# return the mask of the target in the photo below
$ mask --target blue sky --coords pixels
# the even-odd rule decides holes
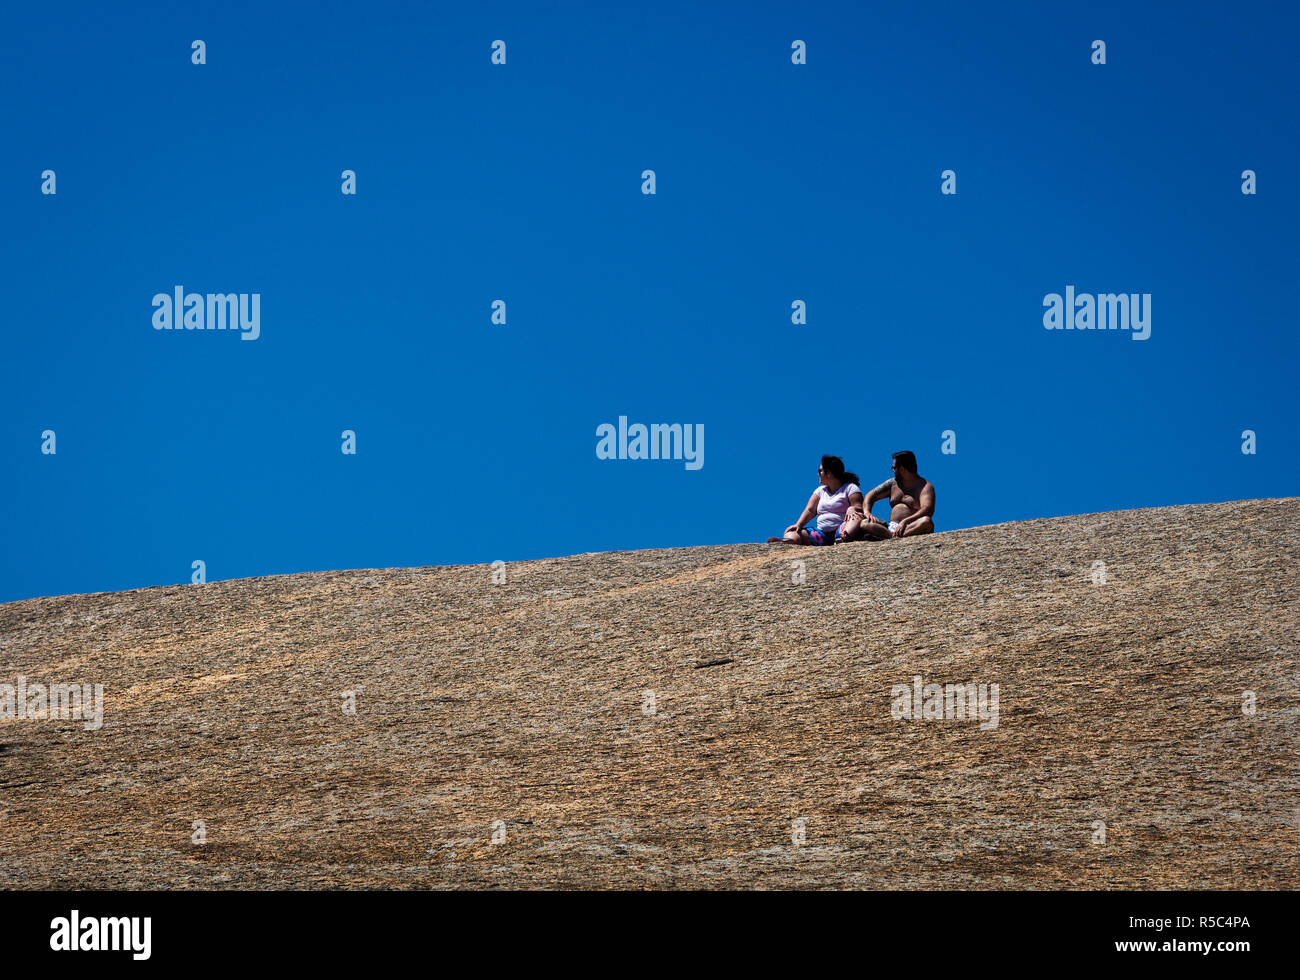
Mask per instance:
[[[261,6],[223,3],[115,10],[99,4],[7,7],[0,46],[6,355],[0,361],[0,447],[5,541],[0,601],[189,581],[192,560],[205,560],[209,580],[322,569],[506,561],[580,552],[762,540],[793,522],[813,488],[820,454],[837,453],[871,485],[888,477],[891,451],[910,447],[937,488],[939,530],[1074,513],[1300,494],[1296,384],[1297,58],[1300,17],[1290,5],[1050,5],[662,4],[597,11],[587,4]],[[261,337],[152,329],[153,295],[185,290],[261,294]],[[1043,296],[1075,290],[1152,294],[1152,336],[1043,329]],[[704,425],[706,463],[596,459],[596,427],[619,419]],[[957,195],[940,195],[942,170],[957,172]],[[357,172],[357,195],[339,193],[344,169]],[[1242,170],[1257,172],[1258,194],[1241,194]],[[807,42],[807,65],[790,64],[793,40]],[[190,64],[192,40],[206,41],[207,64]],[[1107,64],[1090,63],[1092,40],[1106,40]],[[340,452],[342,430],[357,432],[357,454]],[[808,323],[791,324],[792,301],[807,302]],[[507,64],[489,63],[495,39],[507,42]],[[940,454],[942,431],[956,432],[956,454]],[[656,171],[657,194],[641,194],[644,169]],[[44,170],[56,171],[57,194],[40,193]],[[496,299],[507,302],[507,324],[489,322]],[[1257,453],[1242,454],[1242,430],[1256,431]],[[40,452],[45,429],[56,431],[57,454]]]

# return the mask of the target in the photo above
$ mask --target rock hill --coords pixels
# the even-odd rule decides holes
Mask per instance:
[[[1300,886],[1300,666],[1296,654],[1300,497],[1105,513],[974,528],[901,541],[799,549],[758,544],[580,555],[504,566],[473,566],[321,572],[0,604],[0,684],[103,684],[103,725],[16,716],[0,721],[0,887],[7,888],[1165,888],[1295,889]],[[986,684],[985,717],[927,718],[943,701],[909,692],[919,684]]]

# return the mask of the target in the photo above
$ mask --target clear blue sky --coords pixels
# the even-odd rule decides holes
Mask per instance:
[[[189,581],[192,560],[205,560],[210,580],[321,569],[489,562],[582,552],[761,540],[794,520],[814,486],[820,453],[837,453],[871,485],[888,477],[891,450],[912,448],[938,491],[938,529],[1115,509],[1300,494],[1296,305],[1300,18],[1293,4],[917,4],[659,3],[600,11],[585,3],[262,5],[9,5],[0,37],[5,313],[0,408],[4,542],[0,600]],[[1043,329],[1043,296],[1065,290],[1152,294],[1152,337]],[[154,294],[191,291],[261,293],[261,337],[152,329]],[[619,418],[705,425],[705,464],[596,459],[596,427]],[[940,173],[957,172],[957,196],[940,195]],[[357,196],[340,194],[342,170],[357,172]],[[1090,64],[1092,40],[1107,41],[1107,65]],[[1258,195],[1241,194],[1242,170],[1257,171]],[[207,65],[190,64],[192,40],[207,42]],[[342,430],[357,432],[357,455],[340,453]],[[657,172],[657,195],[641,194],[642,170]],[[793,40],[807,42],[808,64],[791,65]],[[957,454],[939,453],[943,430],[957,432]],[[507,42],[507,65],[489,63],[495,39]],[[495,299],[507,302],[508,324],[489,322]],[[57,172],[57,195],[41,194],[43,170]],[[795,299],[807,302],[808,324],[790,323]],[[1243,429],[1257,432],[1257,454],[1241,453]],[[44,429],[56,431],[57,455],[41,454]]]

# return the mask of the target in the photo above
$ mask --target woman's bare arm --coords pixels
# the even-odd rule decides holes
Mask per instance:
[[[802,513],[796,523],[786,530],[799,530],[806,524],[815,517],[817,511],[818,499],[818,493],[814,491]]]

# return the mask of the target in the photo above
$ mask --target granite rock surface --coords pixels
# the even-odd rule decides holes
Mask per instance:
[[[467,888],[1293,889],[1300,886],[1299,497],[1137,510],[994,525],[909,539],[812,549],[756,544],[582,555],[506,565],[334,571],[28,600],[0,605],[0,684],[103,684],[102,728],[80,719],[0,719],[0,888]]]

